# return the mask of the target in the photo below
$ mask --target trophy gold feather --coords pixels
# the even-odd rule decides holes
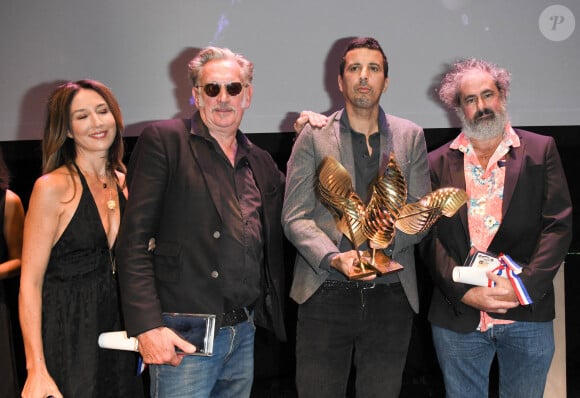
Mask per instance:
[[[333,157],[325,157],[318,168],[316,188],[321,201],[335,217],[338,229],[349,239],[357,253],[359,261],[353,274],[346,276],[353,280],[374,274],[383,274],[400,270],[404,267],[376,248],[387,248],[394,238],[397,229],[411,235],[427,231],[441,216],[451,217],[468,200],[465,191],[457,188],[441,188],[424,196],[416,202],[407,204],[407,185],[403,174],[393,154],[391,154],[384,173],[381,173],[371,186],[371,198],[366,206],[354,190],[351,177],[346,169]],[[358,248],[368,239],[371,251],[365,251],[361,254]]]
[[[363,226],[363,221],[365,217],[365,205],[353,189],[352,180],[347,170],[335,159],[331,157],[325,157],[321,163],[318,170],[318,177],[316,188],[322,203],[330,210],[337,222],[337,227],[351,242],[356,250],[367,238],[364,233]],[[361,255],[357,249],[358,263],[354,268],[353,275],[346,275],[351,279],[359,279],[376,273],[375,269],[364,264]]]
[[[463,189],[448,187],[446,188],[441,188],[426,195],[416,202],[405,205],[400,212],[396,224],[396,228],[405,233],[410,234],[417,234],[428,230],[442,215],[448,217],[453,216],[456,212],[468,199],[467,194]]]

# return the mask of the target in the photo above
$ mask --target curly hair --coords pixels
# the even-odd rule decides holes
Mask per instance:
[[[441,101],[451,108],[458,108],[460,105],[460,97],[459,86],[463,77],[468,73],[474,70],[482,71],[491,75],[502,98],[507,99],[509,92],[510,80],[511,74],[507,70],[487,61],[472,58],[455,62],[450,71],[445,74],[443,78],[438,92]]]

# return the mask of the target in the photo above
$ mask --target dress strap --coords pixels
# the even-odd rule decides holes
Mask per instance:
[[[90,193],[90,191],[88,187],[88,184],[85,178],[77,164],[74,161],[73,164],[76,169],[82,184],[83,190],[84,191],[86,192],[88,189]]]

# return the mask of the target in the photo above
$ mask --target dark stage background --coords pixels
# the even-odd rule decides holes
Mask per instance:
[[[552,136],[556,139],[565,170],[574,205],[574,239],[566,260],[565,276],[566,292],[566,313],[567,385],[568,397],[580,397],[580,343],[577,338],[580,334],[580,314],[576,307],[580,300],[580,290],[575,285],[580,279],[580,249],[578,211],[580,204],[580,191],[578,173],[580,169],[580,126],[518,126],[531,131]],[[421,293],[421,313],[417,315],[403,382],[404,386],[400,397],[444,397],[442,381],[430,338],[430,331],[426,316],[432,284],[429,276],[419,260],[417,269]],[[286,315],[289,338],[288,343],[279,343],[265,331],[259,330],[256,339],[256,364],[253,397],[295,397],[293,384],[294,362],[294,334],[296,305],[288,298]],[[25,141],[10,141],[0,142],[0,146],[12,175],[11,189],[20,195],[26,208],[32,187],[41,170],[41,146],[38,140]],[[269,151],[278,164],[281,170],[285,171],[286,163],[291,151],[293,139],[293,133],[263,133],[248,135],[254,143]],[[458,129],[424,129],[429,150],[434,149],[456,136]],[[290,281],[295,253],[291,245],[287,243],[286,260],[287,274]],[[17,324],[15,296],[18,280],[12,280],[9,284],[12,289],[14,324]],[[136,137],[126,137],[127,160],[136,141]],[[18,359],[22,379],[26,374],[22,352]]]

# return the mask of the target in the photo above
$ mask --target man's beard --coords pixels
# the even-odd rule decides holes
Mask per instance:
[[[359,108],[366,109],[371,108],[374,104],[368,96],[358,96],[354,98],[354,104]]]
[[[491,139],[503,134],[504,132],[508,117],[504,107],[497,112],[495,112],[488,108],[485,108],[474,115],[473,120],[468,120],[461,108],[457,113],[462,123],[463,129],[463,133],[469,138],[481,140]],[[480,117],[485,115],[492,115],[492,117],[488,119],[476,120]]]

